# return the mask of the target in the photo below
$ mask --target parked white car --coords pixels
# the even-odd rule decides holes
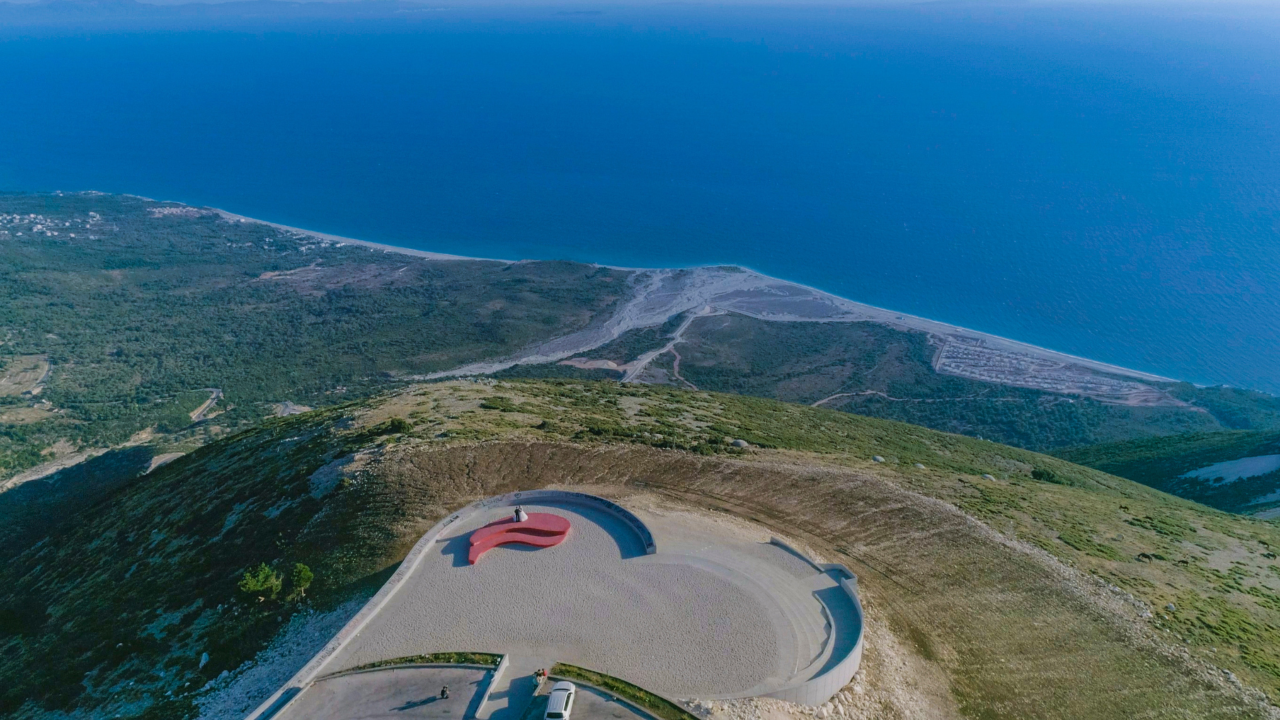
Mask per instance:
[[[553,686],[549,694],[547,709],[544,716],[544,720],[569,720],[576,694],[576,687],[572,682],[560,681]]]

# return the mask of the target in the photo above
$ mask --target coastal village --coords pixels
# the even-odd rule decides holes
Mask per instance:
[[[1035,355],[991,348],[979,338],[949,335],[933,338],[939,348],[934,360],[934,367],[938,372],[977,380],[1062,394],[1086,396],[1110,404],[1141,406],[1183,406],[1187,405],[1157,387],[1093,371],[1077,365]]]

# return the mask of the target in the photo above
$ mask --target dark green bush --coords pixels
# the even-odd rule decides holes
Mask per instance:
[[[1055,472],[1046,468],[1034,468],[1031,474],[1032,478],[1039,481],[1060,484],[1064,484]]]

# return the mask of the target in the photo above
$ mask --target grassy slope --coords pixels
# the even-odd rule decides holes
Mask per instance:
[[[479,496],[554,483],[610,484],[665,493],[711,507],[727,508],[782,528],[859,570],[873,620],[944,677],[944,691],[967,717],[1256,717],[1228,688],[1187,670],[1192,657],[1232,670],[1250,685],[1280,698],[1280,569],[1271,551],[1280,541],[1277,526],[1203,508],[1131,482],[1034,453],[902,424],[753,398],[609,384],[511,382],[500,384],[453,383],[421,386],[386,399],[281,419],[209,446],[111,492],[87,510],[4,545],[0,570],[0,713],[48,708],[150,707],[149,717],[182,717],[202,684],[251,657],[297,609],[291,603],[238,600],[236,578],[252,564],[305,562],[317,571],[310,602],[325,606],[377,583],[424,529],[452,509]],[[1114,615],[1063,580],[1052,566],[925,497],[941,499],[992,527],[1116,588]],[[369,450],[328,485],[309,480],[322,465]],[[869,683],[897,672],[873,643],[866,664]],[[766,450],[736,451],[722,441],[739,436]],[[1142,602],[1158,611],[1148,624],[1132,620]],[[1053,483],[1031,479],[1033,469],[1053,472]]]
[[[50,401],[54,410],[35,419],[15,414],[35,402],[30,397],[0,392],[0,477],[41,461],[40,452],[62,437],[90,447],[118,443],[147,426],[174,433],[190,425],[189,413],[210,397],[199,389],[214,386],[226,392],[216,424],[235,429],[270,413],[270,404],[287,400],[314,407],[375,392],[397,383],[396,376],[429,372],[511,352],[535,341],[570,332],[599,319],[626,293],[626,273],[573,263],[437,262],[355,246],[330,246],[254,223],[228,222],[213,214],[153,216],[153,211],[175,207],[134,197],[98,195],[0,195],[0,214],[38,215],[44,219],[0,220],[0,366],[45,354],[54,368],[40,400]]]
[[[560,398],[543,398],[520,406],[518,384],[509,401],[525,411],[504,414],[544,423],[542,432],[571,439],[612,438],[701,452],[721,452],[717,441],[737,436],[761,447],[815,452],[857,467],[891,468],[903,486],[950,503],[995,528],[1048,551],[1068,563],[1136,595],[1156,609],[1172,602],[1182,610],[1156,618],[1159,629],[1187,642],[1193,651],[1249,676],[1270,692],[1280,696],[1280,567],[1274,555],[1280,535],[1274,524],[1223,514],[1128,481],[1026,451],[896,423],[742,397],[695,395],[605,384],[581,392],[568,385]],[[497,430],[477,430],[473,423],[440,420],[428,430],[479,440],[509,432],[499,417]],[[649,399],[643,411],[629,413],[630,396]],[[1036,468],[1053,474],[1051,483],[1031,478]],[[885,466],[867,462],[876,454],[887,459]]]
[[[1059,456],[1073,462],[1095,468],[1228,511],[1258,511],[1280,503],[1252,504],[1252,500],[1280,489],[1280,472],[1222,484],[1194,478],[1180,478],[1184,473],[1221,462],[1256,456],[1280,453],[1280,432],[1228,431],[1110,443],[1059,452]]]

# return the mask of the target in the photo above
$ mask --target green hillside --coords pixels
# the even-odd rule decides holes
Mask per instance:
[[[1137,438],[1229,429],[1280,428],[1280,400],[1268,394],[1224,388],[1199,388],[1183,383],[1167,385],[1167,392],[1188,405],[1151,407],[1108,404],[1093,399],[996,384],[938,373],[931,364],[936,349],[926,333],[904,331],[868,322],[849,323],[776,322],[729,314],[694,319],[678,346],[681,376],[698,389],[745,394],[807,404],[822,402],[822,406],[862,415],[892,419],[1041,451]],[[635,330],[583,357],[625,363],[645,352],[662,347],[680,322],[675,317],[664,327]],[[673,358],[670,353],[655,360],[656,366],[670,370]],[[544,367],[544,376],[563,368]],[[519,375],[540,374],[524,368]]]
[[[0,478],[40,462],[61,447],[104,447],[118,444],[140,431],[196,434],[195,443],[272,415],[274,404],[329,405],[393,387],[404,378],[504,354],[600,321],[627,292],[627,273],[574,263],[443,262],[330,242],[253,223],[232,222],[213,212],[133,197],[96,194],[0,195]],[[208,428],[191,429],[191,413],[209,399],[211,387],[225,393]]]
[[[0,194],[0,488],[25,470],[52,462],[72,462],[110,449],[159,455],[186,452],[279,413],[332,406],[401,387],[424,374],[503,356],[608,320],[632,294],[631,271],[563,262],[442,261],[373,249],[228,218],[214,211],[134,197],[90,194]],[[1166,389],[1188,406],[1130,407],[953,377],[934,371],[929,336],[875,324],[766,322],[738,315],[718,315],[693,321],[679,346],[684,379],[699,389],[766,397],[900,421],[1042,451],[1128,439],[1234,429],[1263,430],[1280,428],[1280,399],[1246,391],[1175,384]],[[1239,509],[1266,493],[1263,480],[1212,488],[1126,475],[1222,508]],[[684,319],[677,315],[661,326],[631,331],[586,356],[623,363],[664,344]],[[553,365],[512,367],[499,377],[607,379],[618,373]],[[673,370],[670,352],[654,365]]]
[[[140,458],[118,457],[79,479],[73,502],[49,489],[40,521],[11,522],[15,508],[1,504],[0,589],[0,714],[24,719],[62,710],[79,717],[191,718],[299,613],[328,609],[376,589],[424,529],[457,507],[488,494],[551,485],[590,485],[593,492],[648,495],[750,518],[855,568],[867,603],[870,639],[863,674],[869,712],[903,716],[895,686],[937,704],[939,718],[1265,717],[1261,694],[1280,700],[1280,527],[1220,512],[1058,458],[904,424],[756,398],[607,383],[487,381],[412,386],[387,396],[275,420],[207,445],[148,474],[137,475]],[[315,573],[304,594],[290,577],[299,563]],[[246,571],[279,584],[243,585]],[[736,437],[752,444],[741,450],[725,442]]]
[[[1234,431],[1230,432],[1202,433],[1110,443],[1057,452],[1059,457],[1129,479],[1221,509],[1236,512],[1256,512],[1280,506],[1280,498],[1259,501],[1280,490],[1280,471],[1227,482],[1182,476],[1187,473],[1219,463],[1253,457],[1280,454],[1280,432]]]

